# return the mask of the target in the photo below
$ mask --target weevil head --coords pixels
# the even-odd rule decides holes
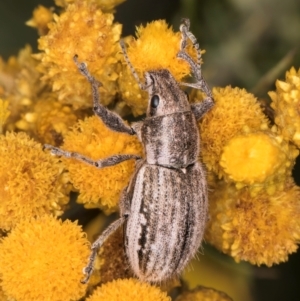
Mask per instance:
[[[181,90],[178,84],[174,78],[169,71],[165,69],[157,70],[145,72],[146,84],[147,90],[149,95],[149,99],[147,113],[147,117],[161,116],[179,112],[184,112],[190,110],[190,106],[187,94]]]

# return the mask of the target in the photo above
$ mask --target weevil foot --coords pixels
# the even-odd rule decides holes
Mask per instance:
[[[93,268],[90,266],[88,266],[83,269],[83,273],[85,276],[85,278],[80,281],[83,285],[84,284],[88,283],[89,280],[93,271]]]

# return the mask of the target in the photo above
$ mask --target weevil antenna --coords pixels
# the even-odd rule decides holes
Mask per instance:
[[[138,75],[130,61],[127,53],[125,44],[124,40],[120,40],[120,44],[124,57],[125,60],[130,69],[132,74],[137,82],[140,88],[140,89],[145,90],[150,86],[147,86],[143,83],[140,80]]]

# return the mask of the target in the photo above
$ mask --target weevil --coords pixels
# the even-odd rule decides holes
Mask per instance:
[[[75,55],[74,60],[81,74],[87,78],[91,85],[93,94],[93,111],[112,130],[138,136],[143,145],[145,153],[145,159],[135,155],[115,155],[111,157],[94,161],[80,154],[66,151],[49,145],[44,146],[54,154],[62,156],[75,158],[98,168],[112,166],[126,160],[136,159],[136,167],[128,186],[124,189],[120,198],[120,218],[110,225],[91,246],[91,252],[88,263],[84,270],[85,278],[82,282],[87,283],[93,271],[93,267],[97,252],[107,238],[117,229],[123,225],[125,230],[124,235],[125,251],[130,267],[140,280],[148,282],[160,282],[180,274],[197,251],[201,243],[208,214],[208,197],[205,170],[199,161],[200,141],[197,122],[214,104],[212,93],[203,77],[200,63],[201,59],[201,52],[195,36],[189,31],[190,23],[188,19],[184,19],[180,27],[181,34],[180,49],[176,58],[186,61],[190,66],[195,82],[191,83],[178,83],[167,69],[145,71],[145,82],[142,83],[130,62],[123,42],[121,46],[125,59],[141,89],[147,91],[149,95],[149,99],[146,117],[143,121],[127,125],[120,116],[101,105],[98,88],[101,84],[91,75],[84,63],[79,63]],[[180,88],[180,84],[202,90],[206,94],[206,98],[201,102],[191,105],[185,92]],[[189,39],[197,53],[195,61],[185,50]]]

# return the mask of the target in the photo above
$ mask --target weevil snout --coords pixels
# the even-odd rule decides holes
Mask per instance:
[[[190,110],[190,105],[187,97],[184,91],[181,90],[178,84],[175,79],[169,71],[165,69],[158,70],[149,71],[145,73],[146,85],[146,89],[149,95],[149,100],[148,104],[147,117],[161,116],[181,112],[185,112]]]

